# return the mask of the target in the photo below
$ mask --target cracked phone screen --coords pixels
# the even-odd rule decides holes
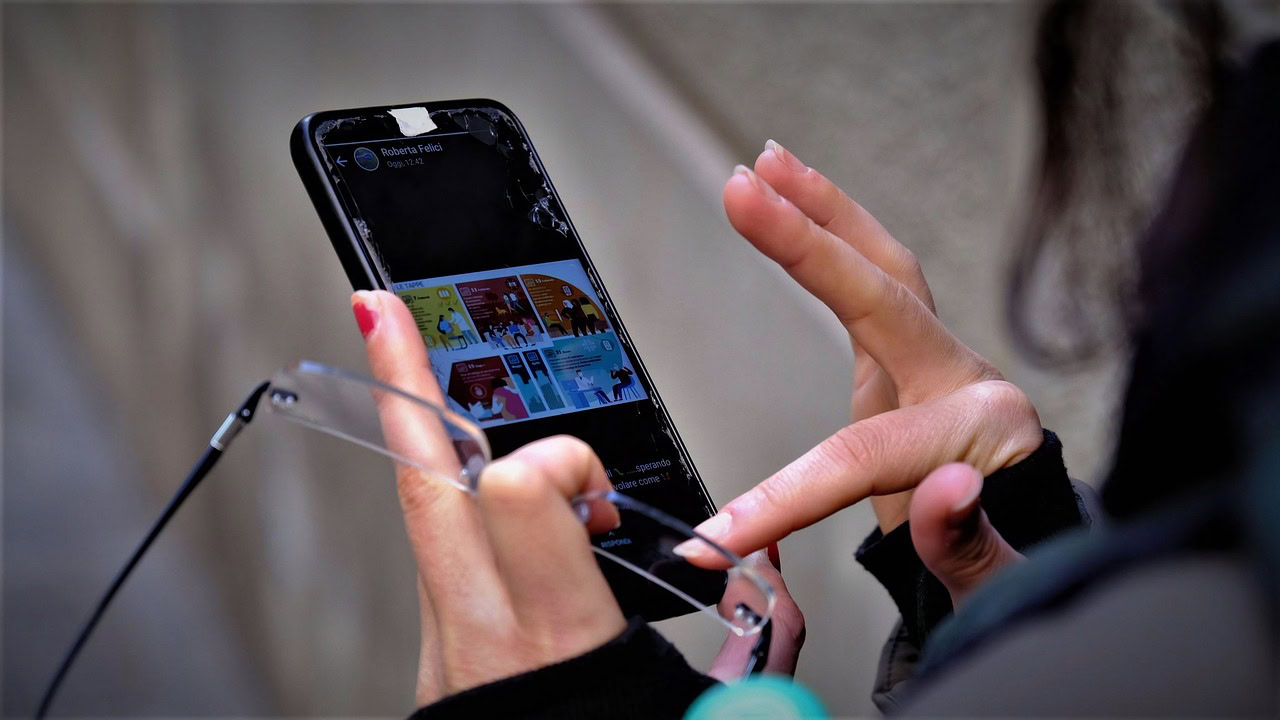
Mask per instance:
[[[452,410],[471,418],[484,429],[497,456],[535,439],[562,433],[581,437],[597,451],[615,488],[695,525],[714,511],[710,500],[522,126],[504,107],[471,101],[320,114],[310,139],[370,264],[385,287],[401,297],[412,312],[429,353],[434,373]],[[655,619],[686,611],[688,607],[666,606],[630,574],[604,568],[624,609]],[[646,538],[613,537],[614,547]]]

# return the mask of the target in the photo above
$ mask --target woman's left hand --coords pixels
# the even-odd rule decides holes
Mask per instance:
[[[1039,416],[1025,394],[947,330],[933,311],[932,299],[917,262],[869,213],[825,177],[773,143],[757,158],[755,171],[741,166],[724,187],[724,201],[731,224],[754,246],[785,269],[803,287],[830,308],[848,332],[858,356],[852,422],[801,457],[722,508],[719,514],[698,527],[699,531],[738,553],[750,553],[871,496],[894,496],[874,508],[884,532],[907,520],[911,491],[931,471],[949,462],[965,462],[984,475],[1020,462],[1043,442]],[[696,548],[690,559],[718,565],[716,556]]]
[[[607,531],[618,523],[617,509],[605,502],[593,502],[586,526],[568,501],[581,493],[611,489],[601,462],[586,443],[570,437],[553,437],[533,443],[489,465],[481,477],[477,499],[408,465],[396,464],[396,481],[410,543],[418,569],[421,631],[417,700],[423,706],[460,691],[579,656],[612,640],[627,625],[590,548],[588,533]],[[385,291],[355,293],[352,306],[365,338],[372,373],[379,380],[439,404],[444,402],[414,320],[400,299]],[[408,404],[383,401],[379,412],[387,442],[398,452],[425,459],[432,467],[457,463],[447,437]]]

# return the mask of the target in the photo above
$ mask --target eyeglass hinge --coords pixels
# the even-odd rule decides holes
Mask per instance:
[[[209,445],[219,451],[223,451],[239,433],[253,418],[258,401],[270,383],[264,382],[256,387],[240,408],[229,414],[210,440]]]

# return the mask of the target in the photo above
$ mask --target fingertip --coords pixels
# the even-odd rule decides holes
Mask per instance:
[[[940,466],[926,476],[916,488],[910,510],[912,525],[967,517],[978,503],[983,483],[982,473],[968,464],[956,462]]]
[[[352,294],[352,307],[366,344],[366,351],[373,377],[380,381],[437,404],[443,404],[443,395],[432,371],[426,347],[416,321],[403,301],[397,296],[385,290],[364,290]]]
[[[755,199],[756,201],[774,205],[785,204],[785,201],[770,184],[752,169],[740,164],[735,166],[733,175],[727,180],[724,190],[724,196],[727,208],[731,202],[736,203],[739,199],[746,200]]]
[[[949,471],[948,481],[953,484],[950,489],[953,501],[948,510],[948,517],[954,521],[961,520],[970,516],[979,504],[984,479],[981,473],[975,468],[966,464],[957,464],[959,467]]]
[[[919,555],[927,564],[946,556],[952,546],[971,537],[981,516],[980,496],[983,480],[981,473],[965,463],[949,463],[934,470],[919,484],[913,494],[908,512],[912,539]]]
[[[771,140],[766,141],[765,149],[760,152],[756,159],[753,167],[758,174],[763,170],[774,168],[779,162],[777,154],[772,148],[777,145]]]
[[[726,210],[732,221],[736,212],[741,210],[758,194],[747,175],[748,169],[741,165],[734,167],[734,172],[726,181],[722,190],[722,197]]]
[[[350,299],[353,314],[363,338],[367,340],[372,333],[376,331],[381,317],[381,300],[374,292],[361,290],[353,293]]]
[[[671,551],[676,555],[683,558],[691,564],[704,569],[728,569],[731,565],[730,561],[720,552],[699,538],[691,538],[675,546]]]
[[[359,304],[372,305],[376,305],[380,303],[380,297],[377,291],[371,290],[358,290],[353,292],[350,298],[353,306]]]
[[[816,200],[813,196],[818,187],[813,182],[821,176],[783,146],[771,139],[766,142],[764,150],[758,155],[755,164],[755,171],[783,196],[793,201],[807,214],[811,212]]]
[[[414,336],[418,334],[417,324],[407,306],[399,296],[387,290],[365,291],[376,300],[383,312],[401,328],[411,331]]]
[[[767,256],[786,267],[794,264],[804,255],[810,245],[806,240],[806,225],[810,221],[795,206],[781,196],[764,180],[751,171],[746,175],[736,175],[727,182],[724,191],[724,204],[729,221],[736,231]]]
[[[695,527],[694,531],[699,537],[692,538],[681,543],[674,548],[673,552],[699,567],[710,569],[722,569],[730,567],[732,563],[722,552],[703,538],[742,556],[749,554],[750,550],[735,547],[736,534],[732,532],[736,521],[727,506]]]
[[[969,593],[1007,565],[1021,557],[1000,535],[982,510],[980,497],[983,481],[982,475],[976,468],[962,463],[951,463],[934,470],[916,489],[910,509],[911,538],[920,560],[938,578],[951,594],[953,605],[959,605]]]
[[[796,176],[795,171],[789,169],[785,162],[779,157],[779,153],[774,148],[782,147],[770,140],[766,142],[766,147],[757,157],[754,163],[754,168],[757,174],[776,187],[786,182],[788,175]]]
[[[402,299],[392,292],[380,290],[360,290],[353,293],[351,297],[352,308],[363,335],[368,339],[375,331],[380,335],[386,335],[389,341],[403,340],[402,334],[421,343],[416,322]],[[366,332],[365,322],[372,320],[373,326]]]

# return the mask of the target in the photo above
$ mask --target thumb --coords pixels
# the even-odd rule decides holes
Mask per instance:
[[[1023,558],[1006,542],[990,523],[980,504],[983,477],[977,469],[962,463],[951,463],[935,469],[920,484],[914,492],[909,511],[911,537],[918,555],[926,567],[941,581],[951,595],[953,606],[958,607],[969,594],[1005,567]]]

